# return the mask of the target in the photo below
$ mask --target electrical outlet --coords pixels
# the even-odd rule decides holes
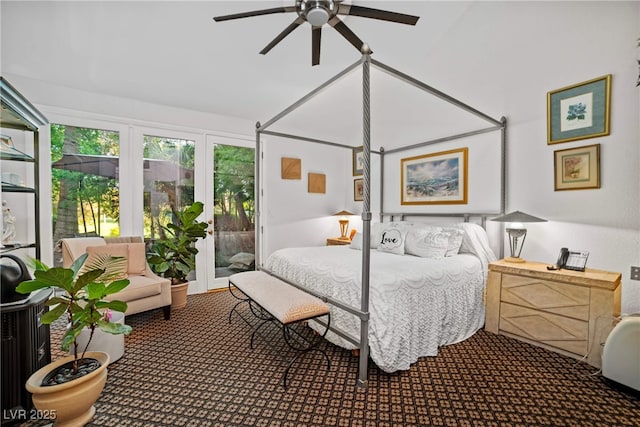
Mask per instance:
[[[630,276],[631,280],[640,280],[640,267],[636,266],[631,266],[631,272]]]

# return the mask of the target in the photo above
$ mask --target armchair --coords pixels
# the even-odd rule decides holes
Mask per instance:
[[[144,242],[142,238],[138,236],[114,237],[113,238],[91,237],[67,238],[60,240],[59,244],[61,248],[63,257],[63,266],[68,267],[81,255],[85,253],[94,254],[109,254],[115,256],[125,256],[128,260],[128,266],[127,277],[130,281],[130,285],[121,292],[114,294],[110,297],[127,303],[128,307],[126,315],[134,314],[162,307],[165,320],[169,320],[171,311],[171,280],[157,276],[150,268],[146,260]]]

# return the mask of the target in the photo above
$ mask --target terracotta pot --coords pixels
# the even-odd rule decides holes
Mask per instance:
[[[43,367],[31,375],[26,384],[26,389],[31,393],[34,406],[44,414],[48,414],[52,420],[55,416],[55,423],[56,427],[84,426],[92,419],[95,413],[94,404],[99,397],[105,385],[107,377],[107,366],[109,362],[109,354],[101,352],[87,352],[84,358],[93,358],[99,361],[101,366],[91,373],[63,384],[51,386],[41,386],[42,381],[51,371],[64,364],[73,360],[73,356],[68,356],[57,360]]]
[[[171,306],[172,310],[175,309],[181,309],[185,307],[187,302],[187,293],[189,282],[185,282],[180,284],[171,284],[172,301]]]

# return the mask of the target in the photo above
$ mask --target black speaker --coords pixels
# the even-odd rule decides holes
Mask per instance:
[[[18,285],[24,281],[32,280],[25,263],[18,257],[10,254],[2,254],[0,258],[6,258],[12,261],[8,263],[4,262],[0,262],[0,286],[1,290],[0,299],[0,303],[8,303],[27,299],[29,295],[17,293],[15,289]]]

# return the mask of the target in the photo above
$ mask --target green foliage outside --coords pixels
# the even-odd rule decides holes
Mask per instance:
[[[54,241],[63,237],[94,234],[99,235],[118,235],[119,205],[118,182],[115,178],[56,168],[52,168],[52,196]],[[118,132],[51,124],[51,149],[52,163],[63,158],[63,154],[78,154],[112,156],[119,157],[119,136]],[[70,217],[77,218],[77,224],[58,223],[58,218],[62,214],[63,218]],[[106,223],[109,229],[104,231],[101,226]]]

